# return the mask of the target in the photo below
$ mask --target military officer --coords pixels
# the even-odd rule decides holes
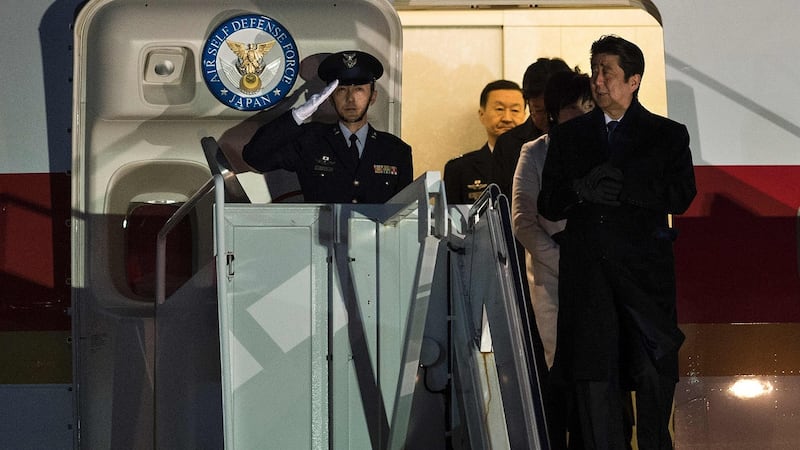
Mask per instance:
[[[525,104],[521,88],[515,82],[506,80],[497,80],[487,84],[482,91],[480,98],[479,119],[485,128],[487,135],[487,141],[482,148],[465,154],[446,162],[443,175],[448,203],[453,204],[470,204],[477,200],[487,186],[495,181],[497,171],[492,156],[492,151],[499,136],[517,126],[525,120]]]
[[[373,56],[362,51],[351,50],[330,54],[318,67],[318,77],[329,84],[321,93],[312,95],[306,103],[294,108],[261,127],[243,149],[243,158],[253,169],[263,172],[282,168],[297,174],[304,201],[324,203],[383,203],[409,184],[413,177],[411,147],[394,135],[374,129],[368,122],[367,111],[377,98],[375,83],[383,73],[383,65]],[[305,122],[327,98],[331,101],[338,117],[337,123]]]

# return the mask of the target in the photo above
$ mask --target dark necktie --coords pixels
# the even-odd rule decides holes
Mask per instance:
[[[351,134],[349,138],[351,151],[357,160],[360,157],[357,144],[358,139],[356,135],[355,134]]]
[[[617,121],[612,120],[607,123],[607,136],[609,144],[612,144],[613,134],[616,128],[619,124],[619,122]]]
[[[619,133],[614,133],[620,122],[611,120],[607,124],[608,154],[609,159],[615,159],[615,155],[619,152]]]

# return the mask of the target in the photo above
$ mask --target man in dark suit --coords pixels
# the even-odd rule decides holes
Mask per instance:
[[[487,84],[482,91],[479,100],[480,106],[478,112],[479,120],[486,130],[487,141],[482,148],[459,156],[447,162],[443,174],[448,204],[471,204],[478,198],[488,185],[495,182],[494,164],[492,160],[492,151],[499,136],[512,129],[523,121],[525,108],[521,89],[515,82],[506,80],[496,80]]]
[[[522,145],[537,138],[549,130],[549,124],[545,109],[544,96],[545,87],[551,74],[560,71],[571,71],[568,65],[561,58],[538,58],[535,62],[529,65],[524,74],[522,84],[523,96],[529,111],[529,118],[519,125],[498,137],[492,156],[495,166],[495,182],[501,190],[511,201],[511,193],[513,178]]]
[[[263,172],[278,169],[296,172],[305,201],[327,203],[383,203],[411,183],[413,176],[411,147],[394,135],[376,130],[368,123],[367,110],[376,100],[375,82],[383,73],[383,65],[370,54],[354,50],[335,53],[325,58],[318,68],[318,76],[329,85],[319,94],[315,94],[305,103],[289,111],[261,127],[243,150],[243,159],[252,167]],[[339,119],[337,123],[329,124],[314,122],[304,123],[329,96]]]
[[[558,238],[561,248],[559,290],[558,344],[552,373],[574,388],[585,447],[599,449],[623,449],[629,447],[624,391],[635,390],[637,442],[640,449],[672,449],[668,427],[678,369],[678,350],[684,338],[677,326],[674,261],[672,243],[677,231],[671,228],[669,215],[684,213],[697,193],[686,126],[649,112],[638,101],[637,94],[644,70],[644,56],[635,44],[616,36],[603,36],[591,45],[592,93],[598,108],[587,114],[550,129],[550,145],[543,172],[539,203],[540,213],[549,220],[567,219],[566,229]]]

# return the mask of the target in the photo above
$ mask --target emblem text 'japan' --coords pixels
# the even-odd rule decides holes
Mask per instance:
[[[296,43],[285,27],[273,19],[262,15],[251,14],[230,18],[217,27],[206,40],[202,57],[202,68],[204,79],[209,89],[220,102],[234,109],[245,111],[256,111],[270,108],[279,102],[292,88],[297,78],[299,69],[299,58]]]

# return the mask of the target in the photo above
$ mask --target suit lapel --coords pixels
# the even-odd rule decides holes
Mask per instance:
[[[368,156],[370,160],[374,160],[376,155],[375,154],[379,149],[379,145],[376,145],[378,140],[376,130],[372,126],[368,124],[368,129],[366,141],[364,144],[364,149],[361,160]]]
[[[493,181],[492,176],[491,152],[486,143],[480,150],[480,157],[472,160],[472,164],[474,172],[479,174],[483,183],[488,183]]]
[[[378,159],[381,151],[381,147],[378,142],[378,136],[376,130],[372,126],[368,124],[368,131],[366,140],[365,140],[363,152],[358,163],[358,170],[363,172],[365,170],[374,170],[373,166]]]
[[[621,166],[630,156],[631,152],[640,147],[641,140],[649,134],[652,127],[652,122],[648,120],[650,113],[634,100],[626,111],[616,130],[614,132],[614,144],[616,149],[612,152],[608,142],[605,121],[602,111],[599,111],[599,115],[598,133],[602,133],[603,147],[610,156],[611,163],[616,166]]]
[[[618,153],[616,160],[618,163],[629,159],[631,152],[640,147],[643,138],[650,134],[652,127],[652,123],[648,119],[651,114],[640,105],[635,99],[631,104],[626,112],[618,129],[620,133],[617,137]]]
[[[610,154],[607,135],[607,130],[603,111],[598,106],[590,113],[591,115],[590,120],[592,124],[591,130],[593,140],[600,144],[597,148],[601,149],[603,157]]]

